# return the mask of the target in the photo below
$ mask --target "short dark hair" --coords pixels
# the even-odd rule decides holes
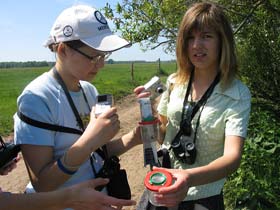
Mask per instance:
[[[63,43],[71,47],[72,48],[76,48],[74,49],[80,48],[84,46],[85,46],[87,45],[82,42],[83,41],[77,40],[71,40],[73,41],[69,41],[63,42]]]
[[[72,48],[76,48],[74,49],[80,48],[84,46],[85,46],[87,45],[82,42],[83,41],[78,40],[74,40],[70,41],[62,42]],[[57,47],[59,43],[53,43],[48,46],[48,47],[52,52],[56,52],[57,48]]]

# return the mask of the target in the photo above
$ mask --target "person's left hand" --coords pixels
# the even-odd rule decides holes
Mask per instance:
[[[20,158],[18,155],[17,157],[10,162],[10,163],[2,168],[0,168],[0,175],[6,175],[14,169],[16,168],[17,164],[17,163],[20,159]]]
[[[139,125],[137,126],[134,128],[133,127],[132,134],[133,132],[133,137],[135,145],[143,144],[143,142],[141,136],[141,129]]]
[[[172,207],[176,206],[186,198],[189,187],[189,176],[190,176],[186,170],[178,169],[167,169],[165,168],[163,169],[171,173],[174,180],[174,182],[171,186],[167,187],[164,187],[160,188],[158,193],[155,193],[155,198],[156,202],[161,204],[164,206],[168,207]],[[154,170],[157,167],[153,167]]]

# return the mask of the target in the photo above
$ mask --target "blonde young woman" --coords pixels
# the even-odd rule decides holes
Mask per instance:
[[[222,190],[227,176],[236,171],[240,163],[244,142],[246,135],[251,103],[251,97],[248,89],[237,77],[237,65],[234,39],[231,26],[221,7],[213,3],[204,2],[194,4],[186,11],[179,28],[176,51],[178,67],[178,71],[174,74],[170,75],[167,81],[168,90],[162,96],[157,108],[162,130],[164,137],[162,147],[169,150],[172,169],[166,169],[172,174],[175,181],[170,187],[161,188],[159,192],[155,197],[157,203],[161,203],[163,206],[181,210],[197,209],[220,210],[224,209]],[[135,92],[138,97],[145,97],[150,93],[141,93],[144,87],[136,87]],[[189,143],[193,143],[194,147],[189,150]]]

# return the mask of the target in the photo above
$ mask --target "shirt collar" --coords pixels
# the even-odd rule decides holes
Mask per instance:
[[[226,88],[228,89],[222,90],[221,85],[219,82],[218,84],[214,90],[213,94],[214,93],[216,93],[225,95],[234,99],[235,100],[239,100],[240,98],[240,93],[238,87],[238,80],[236,79],[234,79],[229,87]]]

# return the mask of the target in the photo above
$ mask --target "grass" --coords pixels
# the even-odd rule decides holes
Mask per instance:
[[[95,85],[101,94],[108,93],[113,94],[116,101],[121,99],[122,97],[131,93],[136,86],[146,83],[150,78],[158,73],[158,63],[134,63],[134,67],[133,80],[131,74],[131,64],[127,63],[122,63],[118,64],[106,64],[104,68],[98,74],[92,83]],[[41,68],[24,68],[4,69],[0,69],[0,135],[4,136],[13,132],[13,116],[17,109],[16,101],[18,96],[19,96],[26,85],[35,78],[41,74],[49,70],[49,67],[43,67]],[[165,82],[167,75],[175,71],[176,63],[166,62],[161,63],[161,69],[166,73],[160,76],[163,82]]]

